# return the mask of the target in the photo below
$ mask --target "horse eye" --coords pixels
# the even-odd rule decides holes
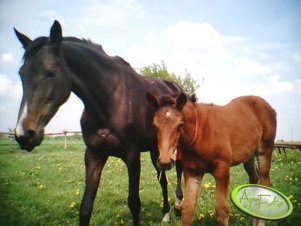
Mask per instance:
[[[48,71],[46,74],[46,78],[49,79],[54,77],[55,76],[55,72],[53,71]]]

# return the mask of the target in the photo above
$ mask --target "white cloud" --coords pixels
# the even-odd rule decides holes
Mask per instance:
[[[123,24],[130,19],[138,17],[144,15],[144,11],[142,7],[138,3],[136,0],[119,0],[99,1],[95,0],[91,2],[93,3],[86,4],[81,11],[82,15],[81,19],[83,24],[92,24],[96,26],[102,26],[106,25],[113,26]]]
[[[297,52],[293,53],[292,57],[293,61],[297,63],[301,63],[301,53],[300,52]]]
[[[173,25],[168,27],[166,30],[164,35],[167,42],[172,48],[177,49],[183,50],[189,52],[201,52],[206,54],[210,54],[214,49],[220,46],[221,42],[221,37],[219,33],[209,24],[205,23],[191,23],[187,21],[181,21]]]
[[[223,55],[222,40],[222,36],[218,33],[214,27],[206,23],[193,23],[186,21],[180,21],[173,25],[167,27],[163,35],[164,40],[163,40],[165,51],[165,56],[164,60],[169,69],[179,74],[183,74],[186,69],[197,79],[202,79],[203,78],[202,74],[210,74],[207,72],[213,69],[212,65],[217,64]]]
[[[17,118],[18,110],[22,95],[22,87],[21,82],[13,83],[13,82],[8,76],[1,74],[0,75],[0,131],[8,131],[8,128],[14,128]]]
[[[5,99],[14,100],[18,100],[21,98],[22,94],[22,87],[21,82],[13,83],[8,76],[1,74],[0,75],[0,95],[1,101],[4,101]]]
[[[15,61],[14,57],[12,53],[5,52],[7,53],[2,53],[0,56],[0,63],[3,64],[12,64],[16,63],[16,59]]]
[[[288,81],[280,81],[280,76],[278,75],[275,75],[271,76],[267,84],[268,86],[274,94],[275,93],[290,92],[294,90],[294,84],[292,82]]]
[[[150,37],[149,37],[140,45],[133,45],[129,46],[128,51],[126,54],[127,55],[127,59],[132,66],[137,69],[141,68],[145,66],[150,65],[154,63],[158,63],[162,60],[164,60],[165,54],[163,50],[159,48],[159,43],[154,38]]]
[[[285,66],[276,62],[268,62],[269,56],[266,52],[258,52],[256,48],[252,48],[244,38],[236,37],[223,37],[211,24],[192,23],[185,21],[181,21],[166,28],[161,39],[151,38],[147,40],[140,46],[132,46],[130,49],[129,59],[134,67],[138,65],[140,67],[154,63],[159,63],[162,59],[170,71],[178,74],[182,74],[186,68],[200,84],[204,78],[204,83],[199,89],[198,94],[202,101],[209,102],[214,102],[220,104],[224,104],[233,98],[240,95],[259,95],[265,97],[285,92],[290,92],[295,89],[295,84],[290,81],[282,81],[280,75],[275,75],[277,70],[283,71]],[[140,57],[136,57],[140,54]]]
[[[261,75],[265,75],[271,71],[271,68],[267,65],[262,64],[254,60],[244,56],[240,57],[238,57],[238,58],[234,60],[234,67],[237,68],[238,72],[239,75],[244,76]]]

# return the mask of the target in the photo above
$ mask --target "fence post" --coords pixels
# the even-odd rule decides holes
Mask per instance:
[[[63,131],[64,135],[64,150],[68,149],[67,148],[67,135],[68,131],[66,129]]]

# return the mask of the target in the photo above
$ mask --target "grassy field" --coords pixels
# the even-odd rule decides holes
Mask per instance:
[[[17,145],[14,141],[6,139],[0,139],[0,226],[35,226],[78,225],[78,211],[84,188],[84,145],[80,139],[69,140],[68,147],[65,151],[63,140],[46,139],[41,146],[37,148],[31,153],[20,151]],[[94,210],[91,220],[91,225],[132,225],[131,216],[127,206],[128,180],[126,166],[122,161],[116,158],[110,158],[104,169],[100,186],[94,206]],[[271,173],[271,177],[274,187],[289,197],[293,204],[294,208],[293,214],[286,219],[279,221],[268,221],[266,225],[295,225],[301,225],[301,152],[288,150],[286,155],[274,150]],[[142,165],[140,195],[142,202],[141,225],[167,225],[161,223],[162,213],[161,189],[156,179],[156,173],[152,166],[148,152],[141,155]],[[193,225],[216,225],[214,214],[214,195],[215,183],[211,175],[206,175],[203,181]],[[232,167],[230,189],[248,182],[248,178],[242,166]],[[230,201],[230,225],[250,225],[250,217],[237,210]],[[173,204],[173,194],[175,187],[175,170],[168,172],[170,200]],[[180,220],[173,215],[170,225],[180,225]]]

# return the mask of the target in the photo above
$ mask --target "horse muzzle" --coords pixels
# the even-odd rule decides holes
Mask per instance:
[[[43,139],[44,135],[44,131],[38,132],[37,132],[33,130],[26,130],[22,132],[22,134],[15,132],[15,140],[17,141],[23,151],[24,150],[31,152],[35,147],[40,145]]]
[[[157,166],[160,168],[158,169],[164,170],[168,170],[172,169],[175,165],[177,152],[177,149],[174,149],[176,150],[172,152],[172,155],[168,155],[164,156],[160,155],[157,161]]]

